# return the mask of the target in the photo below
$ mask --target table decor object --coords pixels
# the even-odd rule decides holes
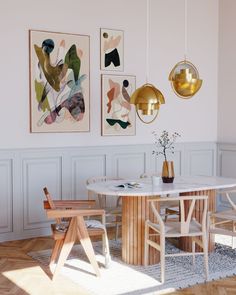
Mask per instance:
[[[174,144],[176,140],[180,135],[179,133],[175,132],[173,134],[169,134],[169,132],[165,130],[164,130],[160,136],[154,131],[153,133],[155,141],[155,144],[154,142],[156,148],[153,152],[156,156],[163,155],[164,159],[163,165],[162,168],[162,179],[163,183],[173,183],[174,179],[174,165],[173,161],[169,161],[167,158],[167,153],[168,151],[174,154]]]

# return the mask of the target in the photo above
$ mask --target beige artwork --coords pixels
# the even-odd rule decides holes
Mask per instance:
[[[90,127],[90,92],[89,69],[90,65],[89,56],[89,36],[39,31],[30,30],[29,35],[30,41],[30,132],[80,132],[89,131]]]
[[[100,43],[101,49],[100,47],[101,55],[101,70],[123,71],[124,67],[123,57],[124,53],[124,36],[123,31],[117,30],[105,29],[101,29],[100,34]]]
[[[130,104],[130,95],[134,92],[135,88],[135,76],[102,75],[102,135],[135,135],[135,106]]]

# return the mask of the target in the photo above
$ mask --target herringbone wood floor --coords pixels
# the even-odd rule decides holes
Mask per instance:
[[[27,254],[28,252],[52,248],[53,240],[48,237],[40,237],[31,239],[16,241],[0,243],[0,295],[11,295],[15,294],[19,295],[23,294],[42,295],[62,295],[72,295],[74,294],[85,295],[89,294],[78,285],[69,280],[64,277],[59,275],[55,282],[52,282],[50,278],[50,272],[47,267],[40,265],[35,261],[30,258]],[[192,287],[187,289],[168,294],[182,295],[236,295],[236,277],[226,279]]]

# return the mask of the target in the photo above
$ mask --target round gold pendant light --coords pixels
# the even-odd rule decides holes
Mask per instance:
[[[182,98],[187,99],[191,98],[194,95],[198,92],[202,85],[202,81],[199,77],[199,74],[197,68],[190,62],[186,60],[187,44],[187,0],[185,0],[185,49],[184,60],[177,63],[171,71],[169,75],[169,80],[174,91],[176,95]]]
[[[165,101],[164,97],[160,91],[153,85],[152,84],[146,83],[135,91],[132,95],[131,98],[131,103],[135,104],[137,114],[139,118],[142,122],[147,124],[151,123],[155,120],[157,116],[159,111],[160,105],[165,103]],[[146,119],[144,119],[143,116],[150,116]]]
[[[193,64],[186,60],[185,60],[176,64],[172,70],[169,76],[169,79],[171,83],[171,85],[176,95],[182,98],[186,99],[190,98],[197,93],[199,89],[200,89],[202,84],[202,80],[200,79],[199,78],[199,74],[196,68]]]
[[[148,57],[149,51],[149,22],[150,0],[146,0],[147,4],[147,22],[146,26],[147,30],[146,39],[146,83],[135,91],[131,96],[130,103],[135,105],[136,111],[139,118],[143,123],[147,124],[151,123],[155,120],[157,116],[159,111],[160,105],[166,103],[163,94],[152,84],[148,83],[149,65],[149,55]]]

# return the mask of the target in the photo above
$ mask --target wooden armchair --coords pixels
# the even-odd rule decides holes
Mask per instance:
[[[223,211],[215,212],[211,213],[210,216],[210,221],[209,232],[215,234],[225,235],[232,236],[232,248],[235,248],[236,230],[236,205],[232,199],[232,194],[236,194],[236,189],[232,190],[224,190],[218,191],[218,193],[226,197],[231,207],[231,209]],[[231,223],[231,228],[230,226]]]
[[[148,247],[152,247],[160,252],[161,274],[161,282],[164,283],[165,279],[165,257],[170,256],[189,255],[193,255],[193,264],[195,260],[195,254],[204,254],[205,268],[206,280],[208,277],[208,251],[207,228],[207,204],[208,196],[181,196],[179,197],[159,197],[150,199],[150,205],[157,222],[152,222],[146,219],[145,226],[145,233],[144,256],[144,262],[147,266],[149,251]],[[165,239],[170,237],[192,237],[192,251],[190,254],[189,252],[170,254],[165,254]],[[178,200],[180,204],[180,221],[168,221],[164,222],[161,216],[157,210],[154,202],[170,202],[174,200],[172,199]],[[202,219],[200,224],[193,216],[196,201],[200,201],[203,202],[203,206]],[[203,252],[195,253],[195,243],[196,243],[203,248]],[[190,202],[189,210],[187,213],[185,206],[186,202]],[[159,235],[159,241],[152,238]]]
[[[50,261],[50,269],[53,263],[57,262],[55,270],[53,274],[53,278],[54,280],[68,257],[73,246],[77,240],[80,242],[97,276],[101,275],[100,274],[98,265],[90,238],[92,236],[102,236],[103,244],[103,253],[105,257],[105,266],[107,267],[110,261],[110,257],[108,241],[105,225],[105,211],[101,209],[91,209],[95,202],[86,200],[67,200],[69,201],[52,200],[47,188],[43,188],[47,200],[44,204],[48,218],[52,218],[56,220],[56,224],[51,225],[53,237],[55,242]],[[91,219],[85,220],[85,217],[91,217],[94,216],[102,216],[103,223]]]

